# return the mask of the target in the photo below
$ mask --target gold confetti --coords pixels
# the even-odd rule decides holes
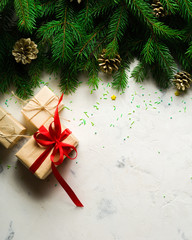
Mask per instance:
[[[112,100],[115,100],[116,98],[115,94],[114,96],[113,94],[111,97]]]

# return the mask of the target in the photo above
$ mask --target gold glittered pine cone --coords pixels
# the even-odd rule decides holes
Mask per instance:
[[[22,38],[16,42],[12,51],[12,55],[14,56],[17,63],[21,62],[23,65],[31,63],[31,60],[36,59],[39,51],[37,48],[37,46],[33,40],[32,42],[30,38],[24,39],[26,38]]]
[[[180,90],[184,91],[188,88],[190,88],[190,84],[192,83],[191,75],[189,73],[182,71],[183,72],[178,72],[174,77],[173,82],[178,90]]]
[[[157,18],[164,17],[167,15],[165,9],[163,7],[162,3],[158,0],[153,0],[153,3],[151,5],[153,9],[153,13]]]
[[[113,72],[118,70],[121,63],[121,59],[119,54],[115,54],[117,55],[112,59],[109,59],[108,55],[107,57],[106,54],[106,50],[104,49],[98,60],[99,64],[99,66],[101,70],[102,71],[107,74],[112,74]]]

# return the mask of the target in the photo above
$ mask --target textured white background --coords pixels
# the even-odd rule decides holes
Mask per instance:
[[[148,80],[141,84],[137,84],[130,78],[129,85],[124,94],[118,93],[110,87],[109,80],[102,77],[103,81],[99,84],[99,89],[91,94],[91,90],[86,84],[86,77],[81,77],[82,83],[74,95],[64,96],[64,103],[71,110],[65,109],[61,115],[71,121],[64,124],[70,128],[80,141],[77,161],[66,160],[64,164],[59,167],[59,171],[76,193],[85,206],[83,209],[76,208],[51,174],[44,182],[34,176],[18,161],[14,155],[22,146],[25,140],[21,140],[12,150],[6,150],[0,145],[0,239],[5,240],[53,240],[96,240],[100,239],[109,240],[192,240],[192,234],[192,142],[192,98],[191,89],[185,96],[175,97],[173,88],[162,92],[152,81]],[[10,112],[25,125],[27,125],[20,112],[21,105],[10,93],[0,97],[0,105]],[[52,76],[42,75],[42,81],[47,84],[56,94],[60,94],[58,86],[59,81]],[[110,98],[113,93],[118,96],[114,102]],[[88,118],[84,112],[87,112]]]

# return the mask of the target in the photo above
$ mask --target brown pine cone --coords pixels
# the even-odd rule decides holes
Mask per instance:
[[[37,48],[37,46],[30,38],[24,39],[26,38],[22,38],[16,42],[13,49],[12,54],[14,56],[17,63],[21,62],[23,64],[31,63],[31,59],[32,60],[37,58],[37,53],[39,52]]]
[[[118,70],[121,63],[121,59],[119,54],[115,54],[117,55],[112,59],[109,59],[108,55],[107,57],[106,54],[106,50],[104,49],[98,60],[100,68],[104,73],[108,74],[112,74],[113,72]]]

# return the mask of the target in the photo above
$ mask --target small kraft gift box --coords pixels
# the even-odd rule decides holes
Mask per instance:
[[[21,162],[22,162],[29,170],[32,165],[39,157],[45,150],[45,148],[39,145],[38,144],[33,136],[29,139],[29,140],[16,154],[16,155]],[[36,171],[35,171],[34,175],[39,178],[41,179],[45,179],[52,171],[52,166],[51,168],[52,163],[51,159],[50,161],[51,151],[48,155]],[[71,145],[75,147],[78,145],[78,141],[76,137],[71,133],[63,142],[64,143]],[[48,129],[51,122],[53,122],[53,118],[52,118],[48,120],[44,125],[45,128]],[[66,130],[66,126],[62,126],[62,131]],[[65,155],[64,158],[66,157]]]
[[[50,118],[54,116],[54,113],[56,109],[59,99],[59,97],[54,94],[47,86],[44,86],[29,102],[25,105],[21,111],[24,116],[32,125],[38,129],[42,125]],[[58,112],[59,111],[63,110],[64,104],[61,103],[58,108]]]
[[[26,128],[20,123],[9,113],[1,107],[0,108],[0,143],[6,148],[10,148],[14,146],[21,137],[21,135],[25,134],[26,130]]]

